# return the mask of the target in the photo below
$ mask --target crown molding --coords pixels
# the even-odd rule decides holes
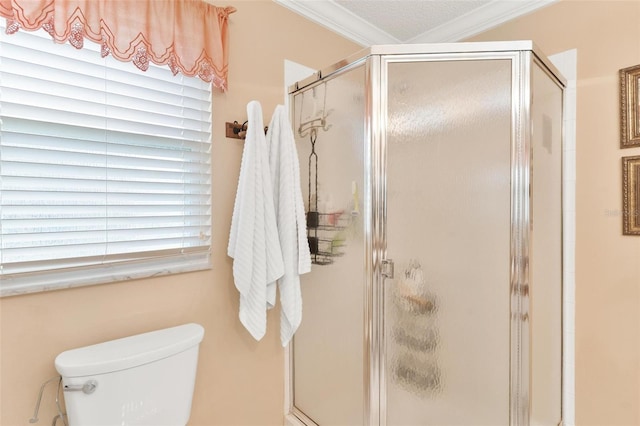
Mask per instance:
[[[278,4],[291,10],[318,24],[327,28],[359,44],[364,47],[380,44],[394,44],[401,43],[401,41],[367,22],[350,11],[331,0],[317,1],[287,0],[273,0]]]
[[[501,24],[556,2],[558,0],[538,0],[504,1],[499,0],[491,2],[455,19],[406,41],[406,43],[456,42],[488,30]]]
[[[383,44],[456,42],[490,29],[513,19],[554,3],[559,0],[495,0],[437,27],[408,40],[400,40],[383,31],[331,0],[272,0],[278,4],[336,33],[365,47]]]

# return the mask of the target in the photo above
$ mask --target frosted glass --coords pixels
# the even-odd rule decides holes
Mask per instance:
[[[307,212],[311,201],[311,211],[317,206],[320,214],[318,226],[311,228],[318,239],[318,248],[323,254],[316,257],[310,273],[302,276],[303,321],[293,340],[294,384],[294,405],[319,425],[362,425],[364,408],[364,312],[365,290],[363,212],[364,146],[364,67],[359,67],[316,87],[296,94],[294,98],[294,125],[301,168],[301,181]],[[326,116],[325,130],[318,130],[315,146],[318,182],[316,196],[315,173],[315,157],[309,165],[311,150],[311,135],[300,137],[300,124]]]
[[[530,425],[556,425],[561,421],[562,292],[562,89],[537,65],[533,68],[532,139],[533,152],[532,195],[532,220],[533,224],[532,241],[530,297],[531,339],[531,392]]]
[[[388,64],[387,168],[387,242],[388,256],[396,262],[396,278],[385,282],[385,318],[387,425],[505,425],[509,423],[510,323],[510,163],[511,137],[511,62],[506,60],[392,63]]]

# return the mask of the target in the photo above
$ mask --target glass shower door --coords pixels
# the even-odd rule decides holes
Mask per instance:
[[[364,66],[359,66],[297,93],[294,98],[294,125],[297,149],[301,160],[301,183],[306,206],[309,243],[312,255],[312,271],[300,277],[304,308],[303,321],[292,342],[293,402],[298,414],[319,425],[364,425],[365,377],[366,371],[364,349],[365,272],[364,265],[365,242],[364,223],[367,202],[364,187],[364,151],[365,75]]]
[[[395,277],[384,282],[384,380],[386,384],[386,425],[509,425],[510,355],[510,182],[511,170],[512,64],[509,58],[478,58],[474,60],[443,60],[427,62],[386,62],[386,115],[387,208],[386,235],[387,257],[395,261]]]

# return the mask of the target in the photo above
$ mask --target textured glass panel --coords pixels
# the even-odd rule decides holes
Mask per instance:
[[[313,264],[311,273],[302,276],[303,321],[294,339],[294,405],[317,423],[323,425],[363,425],[364,331],[364,236],[363,232],[364,120],[364,68],[360,67],[298,94],[294,98],[294,127],[301,167],[301,180],[306,208],[319,214],[308,216],[309,232],[314,241],[311,245]],[[314,125],[316,127],[315,150],[317,158],[311,154]]]
[[[533,71],[532,135],[533,155],[532,202],[533,206],[532,217],[533,221],[530,294],[531,300],[531,398],[530,425],[557,425],[561,417],[562,294],[562,90],[540,67],[534,66]]]
[[[510,301],[510,164],[511,132],[511,60],[458,61],[390,63],[388,67],[387,112],[388,185],[387,240],[388,256],[396,262],[395,279],[385,281],[385,322],[387,401],[387,425],[505,425],[509,423]]]

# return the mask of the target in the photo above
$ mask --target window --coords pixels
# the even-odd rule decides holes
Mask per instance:
[[[101,58],[99,46],[85,40],[85,47],[79,51],[67,44],[56,45],[45,31],[20,32],[7,36],[2,23],[0,29],[0,292],[4,295],[206,268],[209,267],[211,184],[210,180],[211,94],[210,83],[181,75],[173,76],[167,67],[150,66],[145,74],[129,63],[119,62],[111,57]]]

